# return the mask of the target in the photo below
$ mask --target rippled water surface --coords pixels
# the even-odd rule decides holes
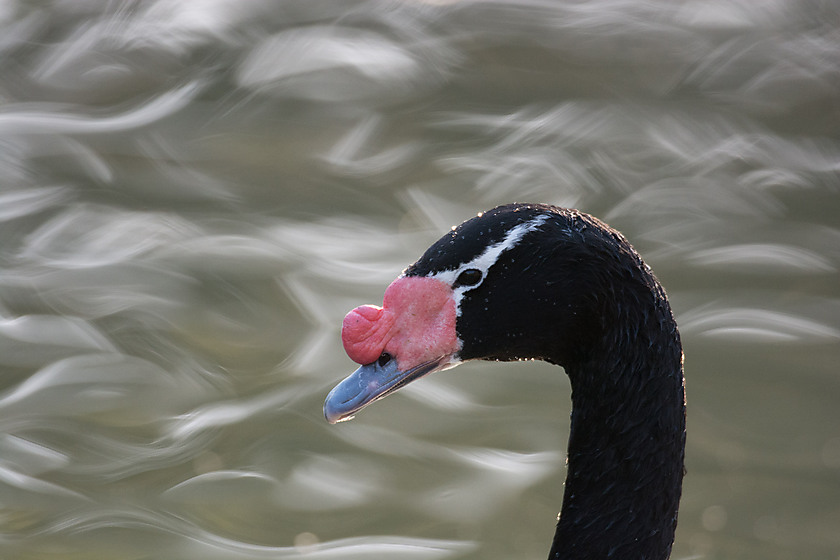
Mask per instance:
[[[338,330],[344,313],[361,303],[379,303],[385,286],[449,227],[493,205],[518,200],[573,206],[602,217],[630,238],[667,287],[684,338],[689,406],[687,474],[673,558],[840,559],[840,10],[835,2],[805,1],[374,1],[8,2],[0,5],[0,557],[21,559],[458,558],[545,558],[560,505],[569,414],[569,383],[559,368],[540,363],[473,363],[419,382],[341,425],[328,426],[320,410],[327,391],[355,367],[342,351]]]

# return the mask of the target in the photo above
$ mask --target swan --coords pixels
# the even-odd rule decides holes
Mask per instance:
[[[362,365],[328,394],[323,409],[329,423],[347,420],[369,404],[430,373],[450,368],[468,360],[502,360],[540,359],[563,367],[570,379],[572,407],[564,495],[549,559],[668,559],[673,544],[684,469],[685,429],[685,399],[682,350],[679,333],[663,287],[623,235],[599,220],[580,211],[541,204],[507,204],[475,216],[444,235],[385,289],[382,306],[363,305],[347,313],[342,326],[342,341],[349,358]]]

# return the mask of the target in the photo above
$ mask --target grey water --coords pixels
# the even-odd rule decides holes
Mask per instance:
[[[525,200],[577,207],[607,221],[630,238],[667,288],[683,335],[689,411],[687,473],[673,558],[838,560],[840,551],[840,6],[830,1],[615,0],[405,1],[10,1],[0,2],[0,557],[14,559],[305,559],[544,559],[561,503],[570,390],[562,369],[542,363],[473,363],[422,380],[338,426],[327,425],[320,408],[329,389],[355,367],[340,347],[340,319],[357,304],[380,303],[384,287],[449,227],[500,203]]]

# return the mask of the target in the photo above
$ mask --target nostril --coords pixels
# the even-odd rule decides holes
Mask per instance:
[[[386,352],[383,352],[380,356],[377,361],[377,364],[381,367],[383,367],[389,363],[391,359],[391,355]]]

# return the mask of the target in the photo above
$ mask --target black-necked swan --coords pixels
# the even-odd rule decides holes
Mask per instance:
[[[572,407],[564,498],[549,559],[667,560],[674,539],[683,473],[685,438],[685,404],[681,341],[665,292],[649,267],[621,234],[595,218],[579,211],[540,204],[508,204],[478,215],[445,234],[385,290],[382,306],[360,306],[346,315],[341,336],[348,356],[362,366],[331,390],[323,409],[330,424],[348,419],[364,407],[422,376],[474,359],[499,360],[539,359],[562,366],[570,378]]]

